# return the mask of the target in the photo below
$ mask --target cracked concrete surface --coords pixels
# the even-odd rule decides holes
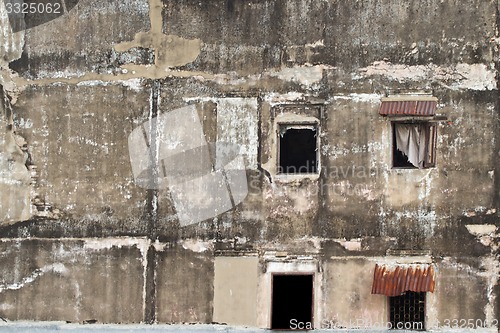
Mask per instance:
[[[10,320],[66,320],[77,323],[95,319],[100,323],[210,323],[215,320],[231,324],[244,322],[263,328],[269,326],[270,286],[271,273],[314,272],[318,289],[314,321],[319,329],[322,320],[348,321],[351,316],[387,316],[386,298],[369,293],[374,263],[396,264],[419,261],[423,252],[437,269],[437,290],[427,298],[427,329],[437,330],[445,318],[470,318],[491,322],[498,317],[498,253],[499,199],[498,4],[488,0],[416,2],[363,0],[354,2],[300,0],[274,1],[117,0],[102,2],[82,0],[68,14],[32,29],[15,33],[11,32],[4,6],[0,5],[0,83],[2,90],[0,126],[0,317]],[[249,194],[236,209],[191,226],[181,227],[168,189],[150,193],[134,184],[127,147],[127,136],[135,128],[155,116],[193,103],[205,105],[199,113],[207,143],[223,140],[239,144],[247,166]],[[436,168],[420,170],[392,168],[392,120],[378,115],[382,96],[426,93],[437,98],[437,133]],[[304,176],[275,174],[278,158],[277,125],[304,121],[318,124],[320,174]],[[239,308],[237,299],[225,289],[234,284],[241,295],[252,295],[252,304]],[[231,270],[231,263],[251,273],[241,276]],[[0,329],[22,330],[26,327],[10,323]],[[227,330],[233,328],[202,326],[199,330]],[[173,325],[172,330],[199,329]],[[404,253],[399,256],[386,255],[392,251]]]

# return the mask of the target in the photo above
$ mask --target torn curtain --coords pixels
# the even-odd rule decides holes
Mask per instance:
[[[395,128],[396,136],[396,148],[406,156],[411,164],[418,168],[423,168],[427,152],[426,135],[426,126],[422,124],[396,124]]]

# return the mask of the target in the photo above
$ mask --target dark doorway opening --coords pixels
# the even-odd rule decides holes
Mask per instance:
[[[312,125],[305,128],[294,128],[290,125],[281,125],[280,129],[279,144],[279,173],[290,174],[294,174],[317,173],[317,132],[316,127]]]
[[[392,329],[419,330],[425,330],[425,292],[416,292],[406,291],[403,295],[392,297],[390,297],[390,315],[391,327]]]
[[[304,329],[308,328],[312,329],[313,325],[313,275],[273,275],[272,280],[272,301],[271,324],[271,329]]]

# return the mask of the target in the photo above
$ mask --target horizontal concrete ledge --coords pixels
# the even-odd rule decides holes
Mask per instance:
[[[82,324],[59,322],[33,322],[23,321],[21,322],[2,322],[0,325],[0,332],[28,332],[63,332],[67,331],[73,333],[99,332],[122,333],[139,332],[143,333],[152,332],[194,332],[198,333],[207,332],[242,332],[246,333],[261,332],[268,331],[264,329],[239,327],[223,325],[191,324],[180,325],[156,324],[152,325],[142,324]]]
[[[191,324],[179,325],[157,324],[153,325],[139,324],[129,324],[125,325],[117,324],[77,324],[61,322],[39,322],[20,321],[16,322],[0,322],[0,332],[45,332],[66,331],[74,333],[97,332],[123,333],[136,332],[186,332],[184,333],[193,332],[197,333],[208,332],[240,332],[244,333],[261,332],[285,332],[285,331],[254,328],[239,327],[223,325]],[[359,333],[384,333],[407,332],[415,332],[417,331],[369,329],[316,329],[309,332],[330,332]],[[443,329],[436,330],[428,330],[425,332],[449,332],[472,333],[490,333],[497,332],[497,328],[471,329]],[[304,330],[290,330],[304,332]]]

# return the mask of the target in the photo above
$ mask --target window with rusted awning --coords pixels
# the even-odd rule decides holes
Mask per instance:
[[[432,264],[427,264],[393,265],[395,266],[383,265],[377,265],[375,267],[372,289],[372,294],[380,294],[388,296],[398,296],[408,291],[417,292],[434,292],[435,284],[435,272]]]

